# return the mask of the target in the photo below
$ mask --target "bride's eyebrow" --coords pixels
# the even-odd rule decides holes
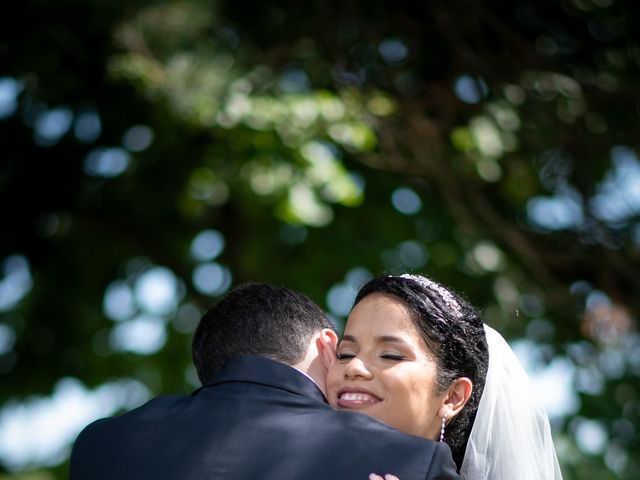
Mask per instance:
[[[400,337],[395,336],[391,335],[383,335],[381,336],[376,336],[374,339],[376,343],[394,343],[398,344],[407,345],[406,341]],[[344,335],[342,339],[340,340],[339,344],[346,342],[357,343],[356,337],[352,335]]]
[[[346,342],[357,343],[357,341],[355,337],[351,335],[344,335],[342,339],[341,339],[339,343],[342,344],[340,343]]]
[[[399,337],[388,335],[382,335],[384,336],[379,336],[375,337],[375,341],[378,343],[395,343],[400,344],[407,345],[407,342],[403,339]]]

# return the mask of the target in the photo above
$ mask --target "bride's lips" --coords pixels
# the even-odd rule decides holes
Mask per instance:
[[[337,393],[337,403],[339,407],[344,408],[353,409],[362,408],[382,401],[382,399],[370,391],[358,388],[342,388]]]

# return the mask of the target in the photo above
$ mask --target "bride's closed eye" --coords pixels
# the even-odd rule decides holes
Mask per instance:
[[[402,361],[408,358],[404,355],[396,353],[383,353],[379,355],[379,357],[386,360],[395,361]],[[356,357],[356,354],[352,352],[337,352],[337,360],[349,360]]]
[[[400,361],[407,359],[404,355],[395,353],[384,353],[380,355],[380,357],[387,360]]]
[[[338,352],[337,355],[337,359],[340,360],[347,360],[355,357],[356,356],[355,353],[349,352]]]

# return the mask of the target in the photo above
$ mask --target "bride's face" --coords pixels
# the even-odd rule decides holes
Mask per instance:
[[[329,403],[335,408],[364,413],[404,432],[432,439],[438,439],[441,421],[437,414],[444,401],[445,393],[438,394],[435,387],[436,363],[412,320],[406,307],[394,298],[373,293],[360,301],[351,312],[345,330],[344,336],[338,347],[338,358],[327,374],[327,392]]]

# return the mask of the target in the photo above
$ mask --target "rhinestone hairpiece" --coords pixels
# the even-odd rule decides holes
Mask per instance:
[[[432,281],[425,277],[411,274],[403,274],[399,277],[412,280],[418,283],[426,289],[430,290],[434,290],[443,298],[445,302],[455,315],[462,316],[462,308],[450,291],[437,283]]]

